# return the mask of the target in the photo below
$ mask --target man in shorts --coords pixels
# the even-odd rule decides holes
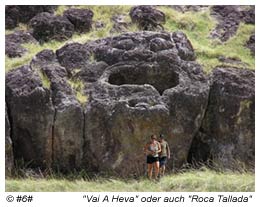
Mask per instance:
[[[165,142],[164,135],[162,134],[160,134],[159,141],[161,145],[161,151],[159,155],[160,171],[160,176],[164,176],[165,172],[165,166],[167,162],[168,159],[170,159],[170,149],[168,144],[166,140]]]

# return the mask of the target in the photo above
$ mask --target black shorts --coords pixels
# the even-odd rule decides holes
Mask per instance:
[[[159,159],[160,165],[160,167],[166,165],[167,161],[167,157],[165,155],[164,157],[160,157]]]
[[[155,162],[159,161],[159,157],[147,156],[147,164],[153,164]]]

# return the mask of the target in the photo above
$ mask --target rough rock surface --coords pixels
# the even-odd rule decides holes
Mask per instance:
[[[219,23],[216,27],[211,33],[212,38],[217,38],[221,40],[222,41],[226,41],[235,34],[239,26],[240,22],[251,23],[249,24],[254,24],[255,20],[255,9],[256,8],[252,7],[249,9],[244,9],[240,6],[234,6],[228,5],[226,6],[222,5],[218,5],[216,6],[212,6],[211,11],[211,15],[215,17],[219,22]]]
[[[255,8],[254,6],[250,6],[252,7],[248,10],[242,10],[241,12],[241,16],[244,22],[248,24],[255,24]]]
[[[10,58],[20,57],[24,55],[27,51],[26,49],[19,44],[12,42],[5,42],[5,54]]]
[[[81,33],[90,31],[92,27],[92,19],[94,14],[91,10],[87,9],[78,9],[72,8],[70,9],[69,9],[64,12],[64,16],[67,17],[70,22],[74,25],[75,31],[79,32]]]
[[[37,15],[30,20],[29,25],[32,29],[32,34],[34,38],[41,42],[45,42],[51,40],[56,40],[60,41],[65,40],[71,37],[74,31],[74,27],[72,23],[65,17],[61,16],[56,16],[52,14],[45,12],[44,12]]]
[[[214,164],[227,168],[236,169],[242,166],[250,167],[254,166],[255,148],[255,76],[254,71],[243,69],[217,67],[213,72],[211,76],[211,87],[208,106],[200,131],[194,140],[192,145],[190,159],[194,159],[197,161],[205,161],[208,159],[212,159]]]
[[[246,45],[251,51],[251,53],[254,57],[255,55],[255,34],[253,34],[253,36],[252,34],[246,44]]]
[[[19,15],[19,9],[15,6],[6,6],[5,9],[5,28],[8,29],[12,29],[16,27],[18,23],[20,13]]]
[[[99,79],[88,88],[89,100],[85,110],[85,141],[84,156],[85,166],[98,171],[114,170],[120,174],[143,173],[143,160],[142,147],[151,134],[165,133],[173,152],[175,152],[175,160],[170,163],[171,168],[180,167],[186,160],[191,142],[200,125],[206,107],[209,89],[207,80],[202,71],[201,67],[193,62],[189,61],[181,51],[189,51],[190,54],[194,53],[191,46],[185,35],[177,34],[146,32],[148,33],[131,33],[112,38],[103,39],[93,50],[96,61],[103,61],[110,65]],[[182,42],[182,47],[177,46]],[[182,109],[178,108],[182,104]]]
[[[41,79],[37,71],[32,70],[29,66],[23,66],[9,72],[6,76],[6,100],[7,102],[12,129],[11,130],[11,135],[13,143],[15,159],[23,159],[26,164],[30,164],[32,166],[50,167],[52,158],[52,129],[54,114],[54,110],[51,102],[50,91],[43,87]]]
[[[73,44],[68,44],[61,48],[56,51],[56,54],[59,61],[60,65],[64,67],[69,71],[80,68],[81,66],[85,65],[89,62],[90,54],[91,54],[89,50],[83,45],[79,43],[71,43]]]
[[[6,176],[10,176],[12,173],[12,172],[14,165],[13,149],[12,145],[12,141],[10,135],[10,124],[7,111],[7,106],[5,106],[5,170]]]
[[[152,6],[135,6],[133,7],[132,7],[129,14],[133,23],[136,23],[141,30],[151,30],[149,31],[158,30],[163,30],[163,28],[162,24],[166,23],[165,22],[165,14],[154,7]]]
[[[76,98],[75,90],[70,86],[68,78],[68,74],[65,68],[59,65],[55,53],[50,50],[43,50],[42,52],[38,53],[31,63],[31,67],[42,72],[47,80],[49,80],[50,84],[51,95],[55,111],[54,121],[52,131],[52,162],[52,166],[56,169],[58,169],[65,172],[71,170],[78,169],[81,167],[81,163],[83,152],[83,136],[84,116],[83,109],[80,104]]]
[[[19,22],[24,23],[28,23],[30,20],[32,18],[38,14],[42,12],[46,12],[53,13],[57,6],[43,5],[9,5],[5,7],[6,18],[5,25],[6,29],[12,29],[16,27]]]
[[[26,32],[21,30],[19,31],[15,31],[14,33],[6,35],[5,38],[5,54],[9,57],[11,58],[16,57],[20,57],[27,51],[23,46],[22,48],[21,44],[28,43],[33,43],[37,44],[37,42],[32,36],[29,32]]]

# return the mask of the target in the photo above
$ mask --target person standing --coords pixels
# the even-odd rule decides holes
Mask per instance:
[[[147,162],[148,178],[151,179],[152,179],[153,169],[155,170],[155,179],[157,179],[159,174],[159,154],[161,151],[161,146],[157,139],[156,135],[151,135],[151,137],[150,142],[147,143],[144,148],[144,151],[147,157]]]
[[[170,159],[170,149],[167,141],[165,141],[164,136],[163,134],[160,134],[159,141],[161,145],[161,151],[159,155],[160,172],[160,176],[164,176],[165,172],[166,164],[168,159]]]

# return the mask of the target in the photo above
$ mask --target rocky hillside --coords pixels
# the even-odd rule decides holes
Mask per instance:
[[[203,162],[236,170],[242,166],[250,168],[254,166],[255,77],[254,70],[254,38],[255,9],[251,6],[100,6],[6,6],[6,153],[6,170],[11,173],[14,161],[22,160],[30,167],[51,168],[66,172],[76,169],[84,169],[91,172],[112,172],[120,175],[143,174],[144,160],[142,148],[151,134],[164,133],[170,145],[173,159],[168,163],[171,169],[179,169],[188,162],[193,163]]]

